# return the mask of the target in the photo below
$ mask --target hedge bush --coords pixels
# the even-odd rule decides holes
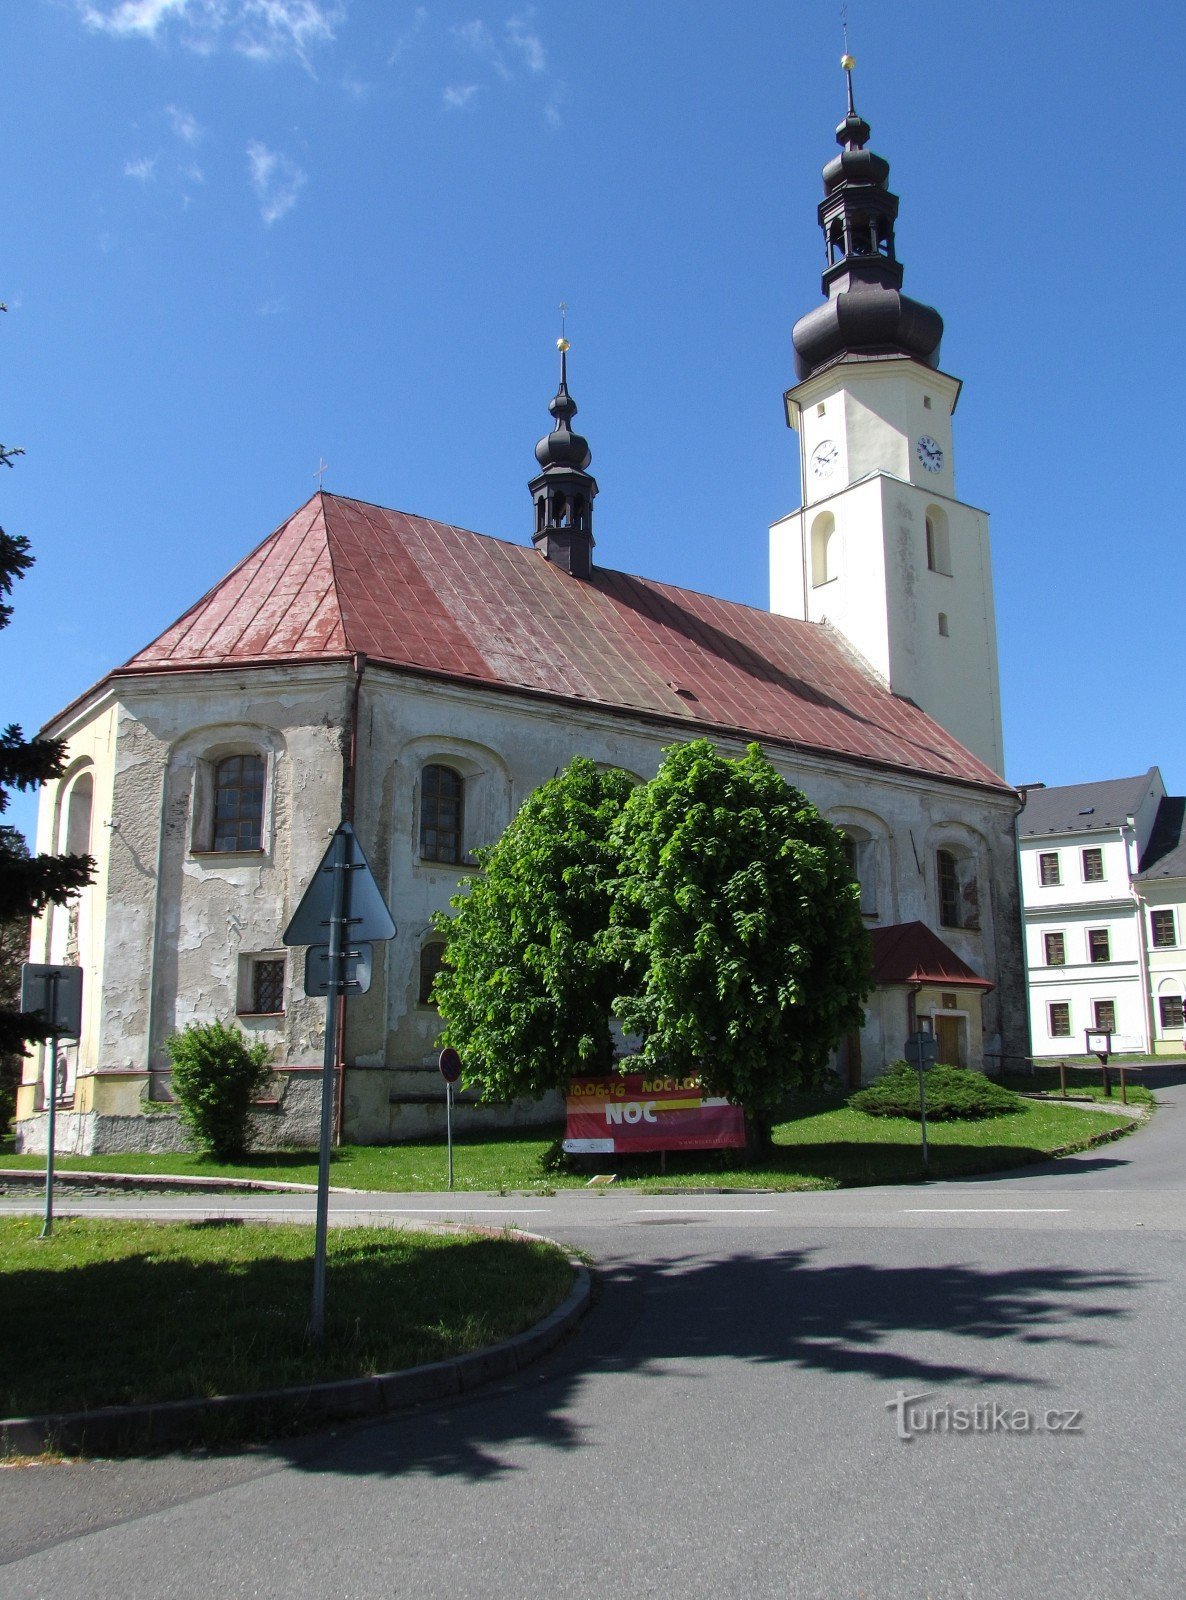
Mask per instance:
[[[172,1063],[172,1088],[181,1116],[200,1151],[224,1162],[243,1154],[247,1145],[247,1119],[252,1100],[260,1094],[270,1079],[270,1049],[263,1041],[249,1045],[241,1030],[217,1021],[203,1025],[191,1024],[167,1040],[166,1047]]]
[[[975,1071],[938,1063],[926,1072],[926,1112],[928,1120],[974,1120],[1003,1115],[1020,1110],[1023,1104],[1019,1096]],[[852,1095],[847,1102],[850,1107],[871,1116],[902,1117],[920,1120],[918,1072],[905,1061],[897,1061],[870,1085]]]

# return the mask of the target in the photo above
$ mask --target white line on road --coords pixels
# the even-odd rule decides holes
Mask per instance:
[[[709,1208],[703,1207],[666,1206],[662,1207],[636,1208],[634,1214],[639,1215],[647,1214],[670,1215],[711,1215],[716,1214],[735,1215],[740,1214],[769,1213],[774,1208],[768,1207],[738,1206]]]
[[[1071,1208],[1039,1207],[921,1207],[919,1208],[903,1208],[903,1214],[1000,1214],[1065,1213]]]

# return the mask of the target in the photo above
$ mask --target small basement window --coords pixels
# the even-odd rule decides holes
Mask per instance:
[[[284,1014],[286,965],[284,956],[250,956],[242,958],[238,1014],[252,1016],[276,1016]]]

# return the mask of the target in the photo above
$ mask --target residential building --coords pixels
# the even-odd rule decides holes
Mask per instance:
[[[1160,771],[1154,766],[1141,776],[1078,785],[1028,788],[1019,822],[1020,863],[1033,1055],[1043,1057],[1084,1053],[1087,1029],[1111,1032],[1114,1051],[1184,1053],[1183,1001],[1186,994],[1186,800],[1166,795]]]

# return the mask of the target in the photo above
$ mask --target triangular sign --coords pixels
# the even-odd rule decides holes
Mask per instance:
[[[394,921],[351,825],[344,821],[339,827],[283,936],[285,946],[324,945],[329,944],[329,925],[333,913],[335,862],[339,859],[346,864],[344,908],[346,923],[343,942],[348,947],[362,941],[382,942],[394,938],[396,930]]]

